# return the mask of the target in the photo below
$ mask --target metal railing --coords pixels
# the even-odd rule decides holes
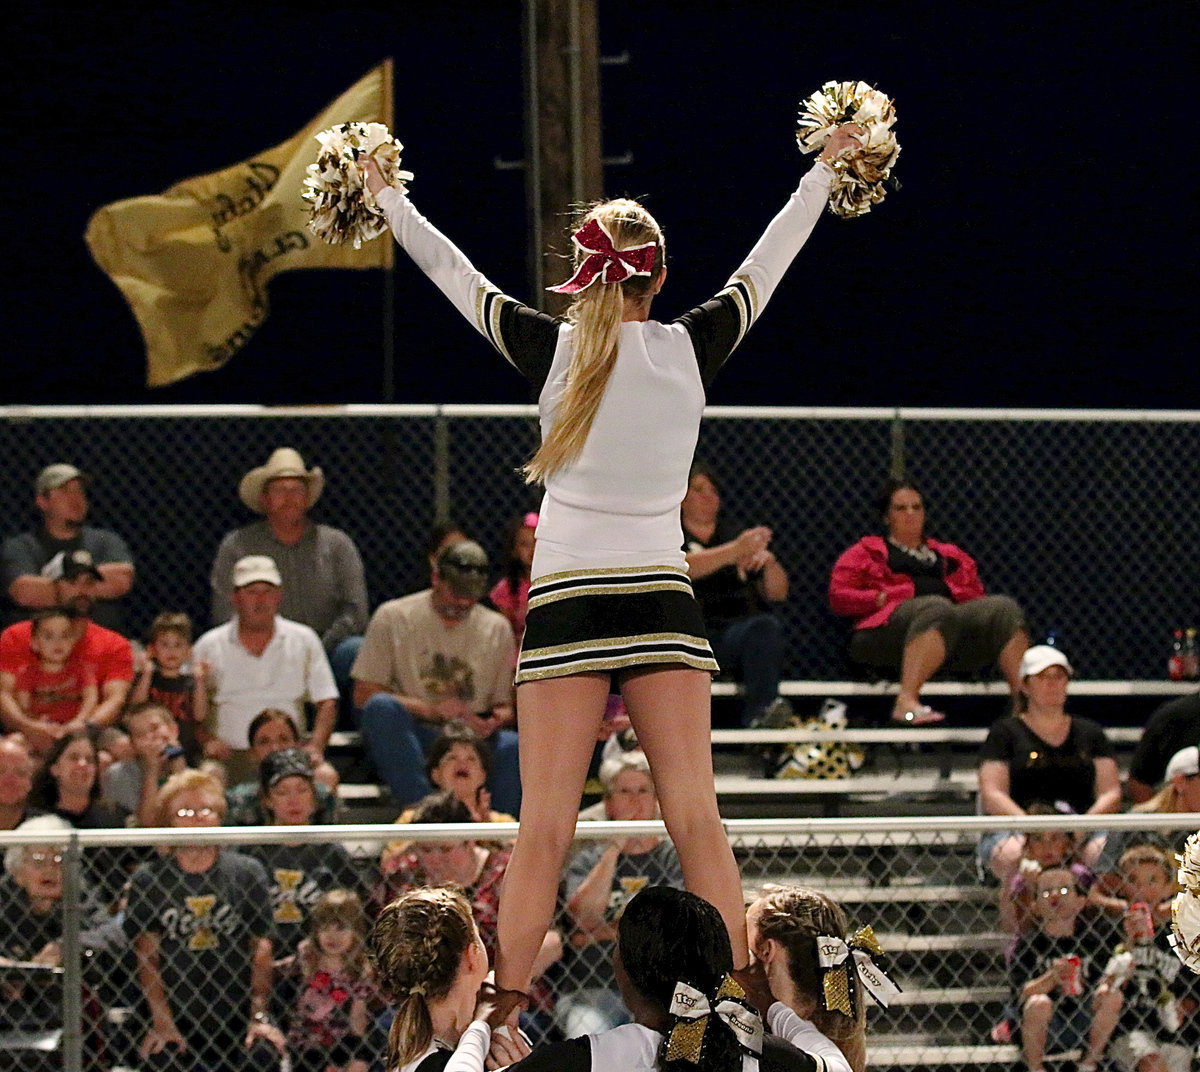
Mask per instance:
[[[724,824],[740,865],[748,898],[768,882],[793,882],[824,890],[842,902],[853,926],[872,923],[906,994],[890,1011],[873,1010],[870,1017],[872,1068],[895,1068],[953,1063],[961,1068],[1014,1060],[1014,1049],[987,1044],[990,1025],[1011,1013],[1003,950],[1007,940],[998,920],[995,888],[980,882],[975,846],[982,835],[999,830],[1106,832],[1111,836],[1150,831],[1175,843],[1200,826],[1200,814],[1123,816],[947,817],[798,820],[734,820]],[[146,847],[214,845],[229,849],[268,845],[311,846],[337,842],[354,848],[364,887],[378,886],[377,847],[399,837],[414,844],[468,840],[502,842],[515,836],[516,824],[397,825],[116,830],[0,834],[0,848],[37,846],[57,849],[63,854],[64,880],[61,906],[62,1066],[67,1072],[114,1067],[119,1055],[112,1050],[123,1032],[126,1051],[135,1043],[136,1014],[124,1014],[124,1028],[97,1032],[93,1008],[130,991],[129,958],[103,963],[82,942],[89,922],[88,882],[95,874],[97,858]],[[592,967],[585,973],[570,955],[547,976],[547,991],[560,996],[588,986],[612,986]],[[662,823],[580,823],[578,842],[664,835]],[[1112,934],[1104,920],[1087,922],[1091,955],[1101,969],[1112,944]],[[559,926],[569,934],[570,920],[564,915]],[[241,1043],[235,1030],[229,1044]]]
[[[902,470],[926,489],[931,534],[960,545],[975,557],[988,590],[1011,594],[1024,606],[1035,634],[1056,629],[1082,678],[1154,679],[1163,677],[1171,629],[1194,623],[1200,578],[1192,541],[1200,523],[1200,411],[992,410],[713,407],[707,410],[697,453],[723,477],[724,508],[734,518],[775,528],[774,549],[792,575],[792,595],[782,610],[789,641],[785,678],[834,681],[846,676],[846,625],[824,606],[828,572],[837,554],[877,524],[871,502],[884,477]],[[239,478],[279,445],[293,445],[329,478],[314,517],[346,529],[362,550],[373,605],[427,582],[420,548],[435,518],[454,516],[498,558],[507,521],[537,504],[516,471],[537,442],[534,409],[528,406],[350,405],[324,408],[270,408],[255,406],[3,407],[0,412],[0,444],[11,479],[0,486],[0,515],[13,533],[32,512],[32,478],[49,461],[69,460],[95,475],[92,517],[126,537],[138,562],[138,581],[129,600],[130,626],[139,633],[160,609],[185,609],[202,625],[208,620],[208,571],[221,535],[250,519],[235,496]]]

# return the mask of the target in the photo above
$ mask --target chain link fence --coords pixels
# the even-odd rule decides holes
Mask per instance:
[[[839,552],[876,526],[872,499],[888,473],[904,472],[925,488],[932,535],[964,547],[976,558],[988,590],[1009,593],[1025,607],[1035,635],[1054,629],[1084,678],[1162,678],[1171,630],[1199,619],[1200,557],[1194,553],[1200,518],[1200,412],[1144,413],[1064,411],[744,410],[715,408],[702,426],[698,455],[721,476],[725,510],[737,520],[774,527],[774,547],[793,578],[791,596],[782,610],[789,638],[787,677],[822,680],[845,678],[847,625],[825,609],[828,571]],[[0,516],[7,534],[33,522],[32,479],[46,463],[68,459],[92,474],[92,519],[125,535],[137,560],[138,580],[130,599],[130,625],[140,632],[162,608],[186,609],[202,626],[208,619],[208,571],[221,535],[250,519],[235,495],[239,478],[281,445],[291,445],[327,473],[327,488],[313,516],[347,530],[362,550],[373,605],[428,583],[421,549],[435,519],[453,517],[500,559],[506,523],[538,502],[515,471],[537,443],[531,406],[365,406],[318,410],[275,410],[247,407],[1,409],[0,440],[10,478],[0,486]]]
[[[398,834],[396,827],[294,827],[285,834],[262,828],[171,831],[112,831],[0,834],[7,870],[0,887],[0,987],[0,1068],[90,1070],[163,1067],[138,1055],[151,1024],[147,999],[160,984],[183,1036],[210,1053],[208,1069],[281,1068],[280,1052],[268,1042],[248,1052],[253,937],[265,934],[275,942],[268,1017],[287,1034],[291,1068],[309,1068],[304,1046],[317,1044],[323,1070],[335,1043],[295,1028],[299,1016],[359,1002],[371,1014],[356,1025],[377,1069],[390,1010],[376,992],[337,975],[325,985],[283,963],[318,898],[332,886],[355,888],[375,908],[407,886],[402,877],[383,882],[377,866],[379,848]],[[1020,1058],[1010,935],[1001,924],[995,885],[982,882],[976,859],[978,839],[1006,824],[1004,818],[733,821],[728,826],[749,902],[769,883],[802,885],[825,892],[843,904],[853,929],[870,924],[886,954],[882,961],[902,992],[889,1009],[870,1009],[868,1044],[872,1069],[1009,1068]],[[572,999],[614,990],[607,957],[583,956],[566,910],[557,924],[567,953],[542,978],[532,1031],[553,1035]],[[1021,820],[1030,830],[1092,834],[1100,828],[1129,846],[1147,840],[1176,846],[1200,821],[1195,815],[1041,818]],[[1121,916],[1088,909],[1078,917],[1072,940],[1081,962],[1081,1007],[1089,1011],[1098,982],[1123,934]],[[1126,1014],[1145,1018],[1144,1030],[1161,1037],[1168,993],[1151,978],[1134,974],[1125,986]],[[172,863],[169,847],[212,845],[268,863],[262,872],[238,858],[206,873]],[[463,825],[405,827],[410,852],[459,846],[478,828]],[[586,823],[580,825],[578,851],[609,840],[663,833],[658,823]],[[485,938],[495,925],[487,865],[471,893]],[[133,869],[133,880],[111,905],[98,896],[95,877]],[[646,881],[617,879],[609,904],[614,914]],[[511,838],[516,826],[500,823],[487,828],[488,838]],[[1060,895],[1057,879],[1043,892],[1033,876],[1033,900]],[[504,859],[503,842],[479,842],[489,859]],[[329,860],[354,860],[350,875],[328,866]],[[1038,929],[1036,907],[1026,930]],[[143,943],[153,935],[151,961]],[[1132,1029],[1127,1017],[1116,1037]],[[1192,978],[1183,971],[1177,989]]]

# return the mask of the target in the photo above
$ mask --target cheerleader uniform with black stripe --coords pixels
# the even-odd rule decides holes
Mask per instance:
[[[742,339],[811,232],[827,200],[832,170],[817,162],[724,288],[712,299],[668,324],[655,321],[621,323],[618,358],[580,456],[548,476],[538,525],[525,634],[516,678],[518,683],[588,671],[612,671],[649,664],[680,664],[711,671],[717,670],[686,572],[680,514],[708,385]],[[393,187],[377,195],[399,244],[473,325],[537,388],[542,435],[553,426],[571,362],[573,326],[530,308],[500,292]]]

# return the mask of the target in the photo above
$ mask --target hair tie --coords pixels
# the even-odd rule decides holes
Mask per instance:
[[[885,1008],[901,991],[874,959],[884,953],[870,926],[864,926],[847,941],[840,938],[820,935],[816,938],[819,963],[821,969],[824,1006],[827,1011],[841,1012],[853,1019],[857,1018],[859,1003],[859,987],[864,988],[875,1002]]]
[[[731,1029],[742,1051],[742,1072],[758,1072],[764,1032],[761,1016],[748,1002],[745,991],[727,972],[711,999],[701,991],[681,981],[675,985],[669,1014],[674,1022],[668,1035],[664,1056],[667,1061],[682,1060],[699,1065],[708,1024],[714,1014]]]
[[[416,983],[409,987],[407,991],[409,996],[419,996],[424,997],[426,994],[426,985],[423,983]]]
[[[599,278],[605,283],[619,283],[632,276],[651,276],[657,250],[657,243],[653,241],[626,249],[616,250],[611,236],[599,220],[591,219],[572,235],[572,239],[577,248],[588,254],[568,281],[560,285],[548,287],[547,290],[559,293],[574,294],[584,290]]]

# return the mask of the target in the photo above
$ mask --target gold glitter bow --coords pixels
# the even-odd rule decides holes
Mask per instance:
[[[683,1060],[695,1064],[700,1064],[704,1041],[709,1022],[714,1014],[731,1028],[743,1051],[743,1068],[757,1068],[757,1056],[762,1050],[763,1026],[758,1013],[748,1005],[745,990],[727,973],[711,1000],[701,991],[683,982],[676,983],[669,1012],[674,1022],[667,1039],[665,1057],[667,1061]]]
[[[840,938],[821,935],[817,937],[818,957],[822,975],[824,1005],[827,1010],[841,1012],[853,1019],[857,1017],[860,987],[866,989],[877,1004],[886,1007],[900,989],[873,959],[884,952],[872,929],[869,925],[860,929],[847,941]]]

